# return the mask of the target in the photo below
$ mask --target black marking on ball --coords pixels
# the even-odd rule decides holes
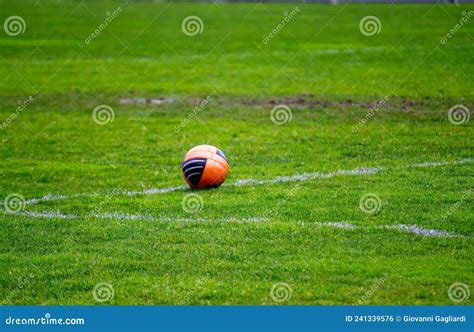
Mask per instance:
[[[204,171],[206,163],[206,159],[198,158],[194,159],[192,159],[185,162],[183,162],[182,169],[184,175],[187,180],[193,185],[198,185]]]

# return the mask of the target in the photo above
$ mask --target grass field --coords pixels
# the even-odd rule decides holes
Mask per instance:
[[[474,9],[474,5],[353,5],[275,4],[170,4],[76,1],[0,1],[1,21],[16,15],[24,20],[25,31],[15,36],[0,31],[0,198],[5,199],[0,217],[0,304],[473,304],[468,290],[473,284],[473,129],[466,112],[461,124],[448,117],[450,108],[458,104],[474,109],[474,25],[469,20],[442,44],[440,40]],[[196,192],[182,188],[181,163],[184,153],[197,144],[212,144],[226,152],[231,169],[224,187]],[[358,25],[365,16],[377,16],[381,31],[369,37],[363,34]],[[182,20],[195,15],[202,20],[202,32],[190,37],[182,31]],[[123,98],[169,98],[163,103],[123,103]],[[108,117],[93,118],[93,109],[103,109]],[[280,114],[272,117],[272,109],[279,104]],[[263,42],[275,28],[276,35]],[[96,29],[99,33],[86,42]]]

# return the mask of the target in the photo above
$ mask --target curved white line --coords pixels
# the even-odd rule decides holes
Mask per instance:
[[[56,219],[84,219],[91,218],[116,220],[139,221],[174,222],[265,222],[270,220],[264,217],[256,217],[238,218],[234,217],[218,218],[180,218],[166,217],[147,215],[140,215],[124,213],[93,213],[83,216],[50,212],[37,212],[24,211],[10,214],[15,215],[39,218]],[[350,223],[346,221],[336,222],[323,222],[313,221],[305,222],[299,221],[297,225],[304,226],[315,226],[337,228],[349,230],[364,229],[379,229],[396,230],[426,237],[449,237],[464,238],[465,236],[455,233],[443,230],[429,229],[425,229],[415,224],[409,225],[403,224],[370,226],[358,225]]]
[[[409,165],[394,167],[363,167],[350,170],[338,170],[326,173],[322,172],[306,173],[295,175],[285,176],[281,176],[271,179],[246,179],[238,180],[233,183],[224,183],[223,186],[232,186],[255,185],[312,180],[317,179],[325,179],[340,175],[372,175],[384,170],[399,169],[421,167],[429,167],[462,164],[471,162],[470,158],[449,162],[443,161],[431,161]],[[59,194],[49,194],[42,197],[29,199],[24,202],[28,205],[44,201],[62,200],[81,197],[89,197],[108,196],[125,195],[129,196],[138,195],[150,195],[166,193],[176,191],[184,190],[188,188],[186,185],[172,187],[147,189],[135,191],[128,191],[116,190],[109,193],[80,193],[67,196]]]

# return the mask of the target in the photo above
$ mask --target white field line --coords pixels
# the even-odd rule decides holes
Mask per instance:
[[[269,220],[266,218],[253,217],[245,218],[228,217],[226,218],[185,218],[177,217],[177,218],[148,215],[141,215],[115,212],[111,213],[91,213],[87,215],[64,214],[60,212],[48,212],[24,211],[15,213],[10,213],[10,215],[15,215],[38,218],[55,219],[83,219],[92,218],[103,219],[118,220],[139,221],[143,220],[148,221],[177,222],[259,222]]]
[[[338,175],[369,175],[378,173],[382,169],[377,167],[372,168],[359,168],[351,170],[339,170],[331,172],[325,173],[321,172],[309,173],[305,173],[296,175],[286,176],[279,176],[275,178],[266,180],[247,179],[239,180],[232,184],[229,185],[233,186],[254,185],[268,184],[272,184],[285,182],[306,181],[316,179],[322,179],[331,178]]]
[[[439,161],[425,162],[411,165],[395,167],[368,167],[358,168],[351,170],[338,170],[326,173],[322,172],[308,173],[289,176],[281,176],[271,179],[266,180],[248,179],[239,180],[231,184],[224,184],[227,186],[235,186],[254,185],[271,184],[300,181],[306,181],[316,179],[325,179],[340,175],[368,175],[375,174],[383,170],[441,166],[467,163],[471,162],[471,158],[461,160],[448,162],[444,161]],[[158,217],[147,215],[122,214],[117,212],[109,213],[94,213],[84,216],[69,214],[64,214],[60,212],[49,212],[23,211],[15,214],[30,217],[41,218],[77,219],[94,217],[100,219],[123,220],[139,220],[173,222],[254,222],[267,221],[268,218],[251,217],[249,218],[180,218]],[[360,226],[345,221],[341,222],[311,222],[307,224],[352,230],[359,229],[371,229],[369,228],[395,230],[412,233],[420,236],[443,237],[464,237],[461,235],[442,230],[428,229],[424,229],[415,225],[408,225],[404,224],[375,226]],[[63,200],[80,197],[92,197],[120,195],[142,195],[159,194],[187,189],[187,186],[180,186],[161,188],[147,189],[139,191],[114,191],[108,194],[90,193],[80,193],[67,196],[59,194],[54,195],[49,194],[40,198],[27,199],[26,204],[34,204],[42,201]],[[306,223],[300,222],[301,226]]]
[[[352,224],[346,221],[341,222],[327,222],[307,223],[310,224],[315,224],[322,227],[329,227],[354,230],[357,229],[379,229],[398,230],[398,231],[411,233],[422,236],[429,237],[450,237],[463,238],[464,236],[459,234],[443,230],[429,229],[422,228],[415,224],[410,225],[402,224],[390,225],[368,226],[364,226]]]
[[[330,172],[320,172],[308,173],[286,176],[279,176],[272,179],[244,179],[228,184],[222,186],[235,186],[254,185],[271,184],[319,179],[326,179],[341,175],[372,175],[384,170],[399,169],[422,167],[429,167],[462,164],[471,162],[471,159],[464,159],[450,162],[442,161],[434,161],[396,167],[365,167],[348,170],[338,170]],[[26,199],[25,204],[28,205],[44,201],[65,200],[81,197],[91,197],[123,195],[131,196],[140,195],[149,195],[160,194],[177,191],[186,190],[188,186],[183,185],[170,187],[146,189],[135,191],[119,190],[115,190],[110,193],[80,193],[71,195],[49,194],[39,198]]]
[[[33,204],[44,201],[64,200],[68,200],[72,198],[87,197],[111,196],[122,195],[134,196],[135,195],[149,195],[165,193],[179,190],[183,190],[187,189],[187,186],[183,185],[181,186],[170,187],[164,188],[158,188],[146,189],[138,191],[120,191],[116,190],[109,193],[102,193],[104,194],[96,193],[83,193],[73,194],[68,196],[59,194],[48,194],[42,197],[29,199],[25,201],[25,205]]]
[[[177,222],[265,222],[270,219],[260,217],[238,218],[233,217],[221,218],[185,218],[159,217],[148,215],[144,215],[113,213],[95,213],[83,216],[50,212],[37,212],[24,211],[14,214],[16,215],[39,218],[56,219],[84,219],[91,218],[115,220],[138,221]],[[392,225],[366,226],[355,225],[346,221],[340,222],[297,222],[301,226],[309,226],[314,225],[322,227],[327,227],[351,230],[362,229],[380,229],[395,230],[412,233],[418,235],[428,237],[452,237],[463,238],[463,235],[458,234],[442,230],[430,229],[425,229],[415,224],[411,225],[402,224]]]
[[[47,212],[27,211],[20,211],[22,212],[10,213],[6,215],[15,215],[31,217],[36,218],[48,218],[52,219],[56,218],[61,219],[75,219],[79,217],[75,215],[67,215],[60,212]]]
[[[433,237],[457,237],[462,238],[465,236],[447,231],[442,230],[430,229],[425,229],[420,227],[415,224],[411,225],[401,224],[395,225],[387,225],[379,226],[376,228],[392,229],[401,230],[399,231],[408,232],[422,236]]]

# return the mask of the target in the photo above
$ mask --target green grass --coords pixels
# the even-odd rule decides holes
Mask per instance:
[[[473,167],[472,162],[424,167],[405,167],[428,161],[456,161],[472,158],[473,120],[457,126],[448,122],[448,110],[458,103],[474,109],[472,23],[466,24],[443,45],[440,40],[474,6],[408,5],[298,5],[300,12],[266,45],[261,42],[297,4],[168,4],[105,2],[21,2],[0,1],[1,21],[19,14],[27,24],[25,33],[12,38],[0,30],[0,125],[15,112],[19,101],[33,95],[34,100],[0,132],[0,198],[16,192],[29,199],[51,194],[72,195],[80,193],[97,194],[29,204],[23,210],[79,216],[75,219],[39,218],[2,212],[0,218],[0,304],[97,304],[91,291],[102,281],[112,284],[115,296],[105,304],[355,304],[369,292],[362,304],[455,304],[448,297],[448,287],[457,281],[473,287]],[[230,162],[228,185],[247,178],[262,180],[305,173],[355,169],[361,167],[385,167],[373,175],[344,175],[307,181],[226,187],[196,192],[203,200],[202,210],[192,215],[181,208],[189,189],[154,195],[109,195],[114,190],[138,190],[183,185],[180,170],[183,153],[197,144],[212,144],[224,150]],[[463,237],[427,237],[382,227],[401,224],[453,232]],[[278,127],[270,120],[271,102],[289,104],[292,121]],[[120,97],[174,97],[174,103],[159,105],[120,105]],[[180,22],[188,15],[198,15],[204,23],[204,32],[192,38],[183,34]],[[383,25],[380,33],[368,38],[359,32],[359,22],[366,15],[376,15]],[[113,107],[115,119],[101,127],[93,121],[92,110],[101,103]],[[370,215],[359,209],[360,198],[369,192],[377,195],[382,203],[379,212]],[[122,12],[89,45],[83,42],[104,20],[105,13],[121,6]],[[282,303],[273,301],[270,292],[276,282],[286,282],[292,289],[292,297]],[[352,129],[370,112],[370,105],[386,97],[388,102],[354,134]],[[182,130],[174,131],[193,111],[196,100],[209,96],[210,101]],[[97,216],[111,213],[153,216],[153,220],[102,219]],[[357,230],[322,227],[319,223],[346,221],[358,226]]]

